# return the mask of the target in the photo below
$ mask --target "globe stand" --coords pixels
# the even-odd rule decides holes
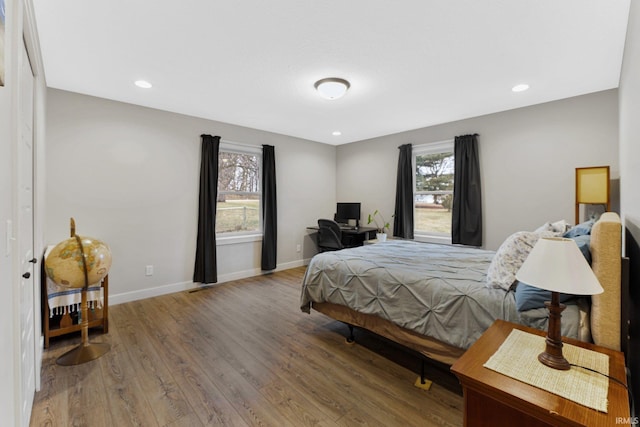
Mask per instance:
[[[110,349],[110,344],[104,343],[90,344],[88,337],[88,323],[89,325],[88,313],[87,292],[89,284],[88,274],[84,250],[80,237],[75,234],[75,221],[71,217],[71,237],[75,237],[80,250],[85,280],[85,285],[82,289],[81,294],[81,329],[82,341],[80,345],[59,357],[56,361],[57,364],[63,366],[70,366],[82,364],[96,359],[107,353]]]
[[[82,343],[77,347],[60,356],[56,361],[57,364],[63,366],[70,366],[82,364],[96,359],[107,353],[110,349],[110,345],[106,343],[97,343],[91,344],[88,339],[88,316],[87,297],[86,295],[87,289],[86,287],[82,289],[81,310],[81,316],[82,326],[81,330],[82,338]]]

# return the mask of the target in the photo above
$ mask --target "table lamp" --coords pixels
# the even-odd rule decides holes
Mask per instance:
[[[515,278],[521,282],[545,290],[551,291],[551,301],[546,301],[545,304],[549,311],[548,331],[545,351],[538,355],[538,360],[545,365],[555,369],[566,370],[570,369],[570,363],[562,356],[561,325],[561,312],[567,307],[559,302],[559,293],[579,295],[592,295],[602,293],[603,289],[577,245],[572,239],[552,237],[548,238],[540,238],[517,273]]]

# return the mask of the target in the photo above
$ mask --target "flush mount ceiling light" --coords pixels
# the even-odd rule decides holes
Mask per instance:
[[[327,78],[317,81],[314,85],[315,89],[317,90],[320,95],[327,99],[333,100],[342,97],[350,87],[350,83],[346,80],[339,78]]]
[[[333,136],[338,136],[342,135],[342,132],[338,130],[334,131],[332,133]]]
[[[515,86],[512,89],[513,92],[520,92],[525,91],[529,89],[529,85],[527,84],[519,84]]]
[[[138,80],[134,82],[135,85],[141,88],[148,89],[152,87],[152,84],[147,81],[143,80]]]

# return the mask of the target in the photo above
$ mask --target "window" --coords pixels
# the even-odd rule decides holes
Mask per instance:
[[[434,240],[439,241],[450,240],[451,234],[453,192],[454,184],[454,151],[453,140],[413,147],[413,164],[415,173],[414,184],[414,233],[417,240]]]
[[[216,210],[216,234],[221,235],[256,234],[262,232],[261,221],[261,164],[262,154],[261,149],[222,142],[220,146],[218,169],[218,196]]]

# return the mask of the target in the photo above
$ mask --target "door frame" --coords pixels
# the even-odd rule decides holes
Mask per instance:
[[[35,335],[38,339],[35,344],[36,368],[36,391],[41,389],[41,381],[40,377],[44,342],[42,327],[41,288],[38,284],[42,283],[41,268],[42,256],[46,247],[44,233],[44,227],[46,186],[45,173],[45,130],[46,108],[46,83],[43,63],[38,36],[34,8],[31,0],[23,0],[24,9],[23,18],[23,37],[34,75],[33,100],[33,208],[34,223],[33,225],[34,255],[39,260],[34,269],[34,278],[36,285],[34,291],[34,313]]]
[[[36,279],[34,273],[36,266],[30,261],[35,258],[34,249],[34,212],[33,203],[34,199],[33,188],[34,175],[33,170],[34,165],[33,134],[34,119],[33,108],[34,94],[33,90],[34,82],[33,71],[25,43],[21,47],[18,63],[20,68],[19,83],[21,92],[19,102],[16,109],[19,113],[19,120],[20,134],[17,141],[18,146],[17,153],[18,160],[16,164],[18,179],[18,214],[15,233],[18,252],[14,255],[20,260],[20,273],[22,277],[19,283],[20,302],[19,306],[20,316],[20,377],[21,421],[29,420],[35,394],[35,389],[37,344],[37,332],[35,314],[38,309],[35,297]]]

